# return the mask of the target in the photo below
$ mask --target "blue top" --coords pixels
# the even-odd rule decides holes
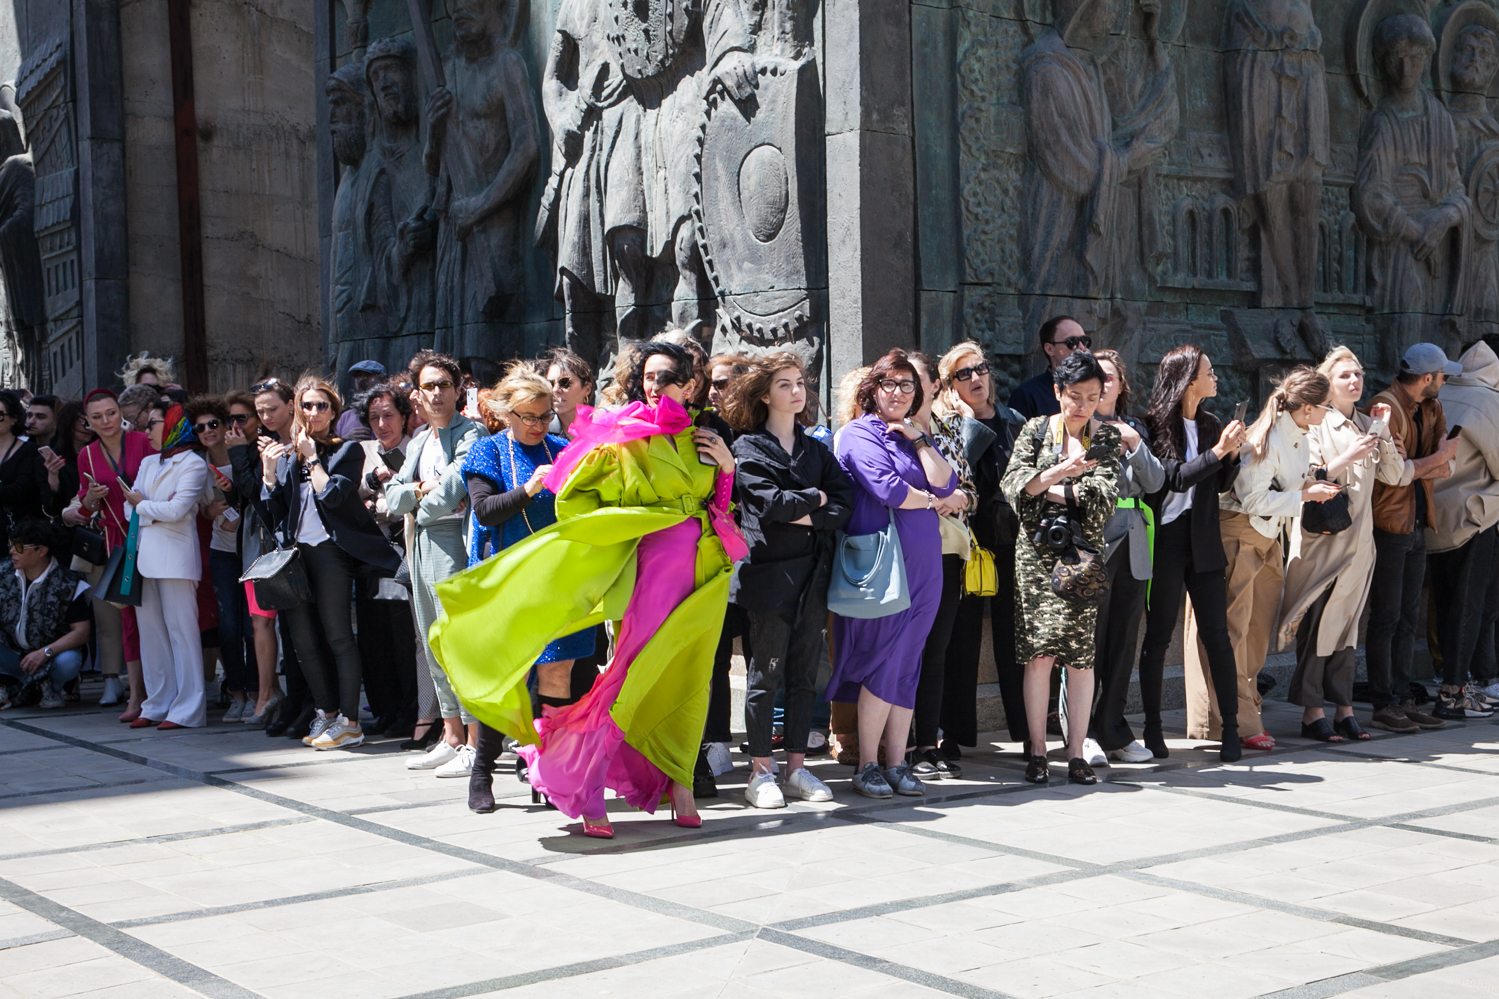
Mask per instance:
[[[1056,415],[1060,413],[1060,407],[1055,392],[1055,385],[1052,372],[1048,369],[1020,384],[1013,392],[1008,402],[1009,407],[1020,413],[1027,420],[1044,415]]]
[[[464,476],[475,474],[490,480],[502,492],[523,487],[537,467],[554,463],[568,443],[567,439],[548,434],[539,445],[529,446],[515,442],[507,431],[477,440],[470,448],[461,469]],[[486,558],[517,543],[533,533],[556,522],[555,495],[544,487],[520,513],[497,527],[483,527],[471,511],[471,541],[468,565],[472,566]]]

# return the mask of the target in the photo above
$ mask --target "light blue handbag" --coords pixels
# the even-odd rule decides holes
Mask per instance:
[[[898,613],[910,607],[910,598],[901,545],[892,510],[889,524],[876,533],[860,535],[837,534],[828,598],[828,609],[844,617],[862,619],[880,618]]]

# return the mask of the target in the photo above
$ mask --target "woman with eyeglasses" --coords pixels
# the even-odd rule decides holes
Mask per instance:
[[[186,409],[208,466],[207,504],[200,514],[211,524],[208,542],[208,570],[217,610],[219,641],[218,655],[224,666],[224,688],[231,702],[222,720],[228,723],[243,722],[246,710],[254,713],[259,680],[253,632],[244,586],[238,581],[241,574],[238,536],[241,517],[234,503],[233,471],[227,438],[230,412],[222,397],[201,395],[190,399]]]
[[[140,523],[136,566],[142,587],[141,602],[137,610],[143,675],[147,696],[131,728],[154,726],[162,731],[207,724],[197,590],[203,569],[196,515],[205,493],[208,472],[186,411],[181,405],[157,400],[145,414],[150,445],[159,452],[143,457],[132,485],[121,484],[127,521],[134,514]]]
[[[297,406],[293,441],[269,443],[262,451],[263,496],[280,535],[296,544],[311,593],[311,602],[285,611],[300,662],[317,711],[304,742],[321,751],[360,745],[365,737],[359,721],[362,663],[351,625],[350,598],[353,582],[365,564],[394,573],[400,563],[358,494],[365,456],[359,441],[341,441],[331,433],[341,408],[341,398],[333,384],[309,375],[299,381],[293,393]],[[332,671],[323,651],[325,646],[333,655]]]
[[[1019,522],[999,486],[1025,418],[997,400],[995,383],[981,346],[971,340],[951,348],[938,362],[939,395],[933,412],[959,421],[959,434],[976,493],[976,505],[966,520],[978,545],[994,555],[997,589],[993,598],[965,595],[959,602],[949,642],[940,717],[943,738],[939,753],[951,768],[961,757],[961,747],[977,744],[977,687],[985,603],[987,599],[996,674],[1010,739],[1025,746],[1027,738],[1023,692],[1023,670],[1015,655],[1015,543]]]
[[[1016,587],[1018,599],[1017,657],[1026,663],[1023,688],[1028,729],[1026,782],[1048,783],[1046,719],[1053,669],[1062,668],[1067,718],[1065,741],[1069,782],[1093,786],[1098,778],[1082,754],[1093,703],[1097,604],[1059,594],[1052,583],[1059,560],[1076,557],[1083,546],[1102,553],[1104,527],[1116,509],[1121,439],[1118,431],[1095,416],[1106,378],[1093,354],[1079,350],[1060,361],[1053,370],[1054,395],[1060,412],[1053,416],[1039,416],[1025,423],[1001,485],[1020,521],[1016,552]],[[1063,530],[1060,540],[1052,537],[1054,529]]]
[[[123,489],[133,482],[145,457],[156,450],[146,432],[124,431],[122,412],[114,391],[100,388],[89,392],[84,401],[85,414],[97,438],[85,447],[79,457],[80,484],[77,523],[90,524],[104,536],[108,553],[126,543],[129,522]],[[118,720],[131,723],[137,719],[146,694],[142,673],[139,635],[134,607],[119,608],[101,599],[93,602],[101,671],[106,680],[106,697],[111,693],[109,679],[118,680],[123,664],[128,677],[128,705]]]
[[[654,813],[668,792],[676,825],[701,826],[692,794],[693,769],[703,734],[713,656],[721,628],[733,561],[745,554],[744,542],[729,513],[735,461],[721,435],[695,424],[683,389],[693,378],[691,354],[674,343],[641,344],[625,385],[632,401],[619,413],[592,413],[541,484],[555,492],[558,521],[440,586],[445,613],[431,633],[434,647],[460,693],[487,725],[520,738],[533,789],[570,817],[582,816],[585,836],[613,837],[605,805],[606,787],[635,807]],[[606,618],[619,621],[614,659],[587,695],[565,707],[543,706],[543,718],[533,721],[526,680],[533,664],[551,641]]]
[[[1151,445],[1164,470],[1164,486],[1146,497],[1156,523],[1152,578],[1138,672],[1145,722],[1142,741],[1157,760],[1169,757],[1161,718],[1165,656],[1173,636],[1185,591],[1192,601],[1216,699],[1225,720],[1220,759],[1230,763],[1243,757],[1237,733],[1238,699],[1234,652],[1228,630],[1225,573],[1228,564],[1220,530],[1219,494],[1232,487],[1240,469],[1238,453],[1247,431],[1242,421],[1233,420],[1225,427],[1202,403],[1218,394],[1212,362],[1198,346],[1188,344],[1169,351],[1159,364],[1145,420]]]
[[[555,496],[543,483],[569,441],[546,431],[557,415],[549,381],[515,364],[486,400],[493,415],[503,421],[506,429],[476,442],[469,450],[462,467],[471,503],[469,568],[495,555],[556,522]],[[535,662],[537,700],[543,708],[560,709],[572,704],[572,668],[576,659],[591,655],[595,648],[595,630],[589,628],[550,641]],[[494,763],[503,748],[505,734],[481,722],[469,788],[469,807],[476,812],[491,812],[496,808],[491,785]]]
[[[1232,487],[1220,495],[1220,526],[1227,566],[1225,579],[1229,636],[1233,647],[1238,683],[1236,729],[1245,748],[1270,751],[1276,742],[1263,727],[1257,678],[1264,665],[1281,602],[1284,560],[1280,535],[1287,529],[1295,530],[1304,502],[1324,502],[1340,492],[1337,483],[1312,479],[1308,432],[1326,419],[1330,385],[1326,375],[1304,365],[1292,370],[1280,381],[1246,435],[1247,451]],[[1190,616],[1184,635],[1186,646],[1185,679],[1188,738],[1215,740],[1226,727],[1213,700],[1202,657],[1194,641],[1196,629]]]
[[[857,704],[860,762],[852,787],[862,796],[923,795],[924,787],[905,760],[925,644],[942,600],[943,574],[938,509],[940,501],[954,492],[959,482],[948,460],[908,417],[921,409],[925,398],[917,368],[905,350],[893,349],[875,363],[856,389],[857,407],[863,414],[840,429],[834,446],[840,465],[854,484],[853,512],[844,530],[849,535],[871,535],[894,523],[899,537],[910,601],[907,610],[870,620],[834,616],[834,663],[826,694],[830,701]],[[882,742],[888,766],[882,770],[877,759]]]
[[[557,412],[547,432],[566,438],[576,417],[579,406],[591,404],[595,386],[592,368],[581,356],[563,347],[556,347],[548,354],[546,376],[551,388],[552,406]]]

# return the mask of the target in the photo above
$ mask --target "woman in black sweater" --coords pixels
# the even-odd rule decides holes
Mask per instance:
[[[747,614],[749,656],[745,712],[753,771],[744,795],[752,807],[784,807],[786,793],[808,801],[831,801],[831,791],[804,766],[816,692],[816,674],[825,654],[826,597],[835,532],[847,522],[852,508],[852,486],[829,448],[803,431],[797,419],[807,404],[804,363],[795,352],[776,352],[758,359],[729,388],[724,413],[738,433],[732,444],[741,523],[751,554],[738,565],[730,596]],[[775,692],[786,686],[784,738],[787,765],[785,793],[777,786],[771,760]]]
[[[1156,522],[1153,571],[1139,671],[1145,718],[1144,743],[1157,759],[1168,757],[1161,721],[1164,658],[1174,632],[1184,588],[1192,600],[1224,726],[1220,759],[1229,763],[1242,757],[1237,730],[1237,669],[1227,627],[1226,562],[1219,527],[1219,494],[1231,487],[1239,469],[1238,449],[1247,435],[1243,422],[1235,419],[1225,428],[1200,403],[1217,395],[1216,378],[1209,358],[1196,346],[1186,345],[1168,352],[1158,368],[1146,418],[1152,448],[1165,470],[1164,488],[1145,497]]]

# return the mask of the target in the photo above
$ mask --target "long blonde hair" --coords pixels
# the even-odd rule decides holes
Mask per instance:
[[[970,340],[956,345],[943,354],[938,362],[939,390],[932,410],[939,416],[948,417],[960,412],[953,374],[960,368],[965,357],[974,356],[980,363],[988,363],[980,343]],[[997,402],[997,386],[992,370],[989,377],[988,402],[992,405]]]
[[[1292,370],[1280,380],[1259,415],[1249,429],[1246,441],[1257,459],[1264,456],[1268,436],[1275,422],[1282,413],[1299,409],[1307,405],[1325,405],[1330,395],[1330,383],[1326,375],[1304,364]]]
[[[836,416],[840,426],[850,423],[860,417],[863,411],[858,400],[858,388],[871,369],[869,366],[861,366],[846,373],[840,381],[835,394],[836,400]]]

